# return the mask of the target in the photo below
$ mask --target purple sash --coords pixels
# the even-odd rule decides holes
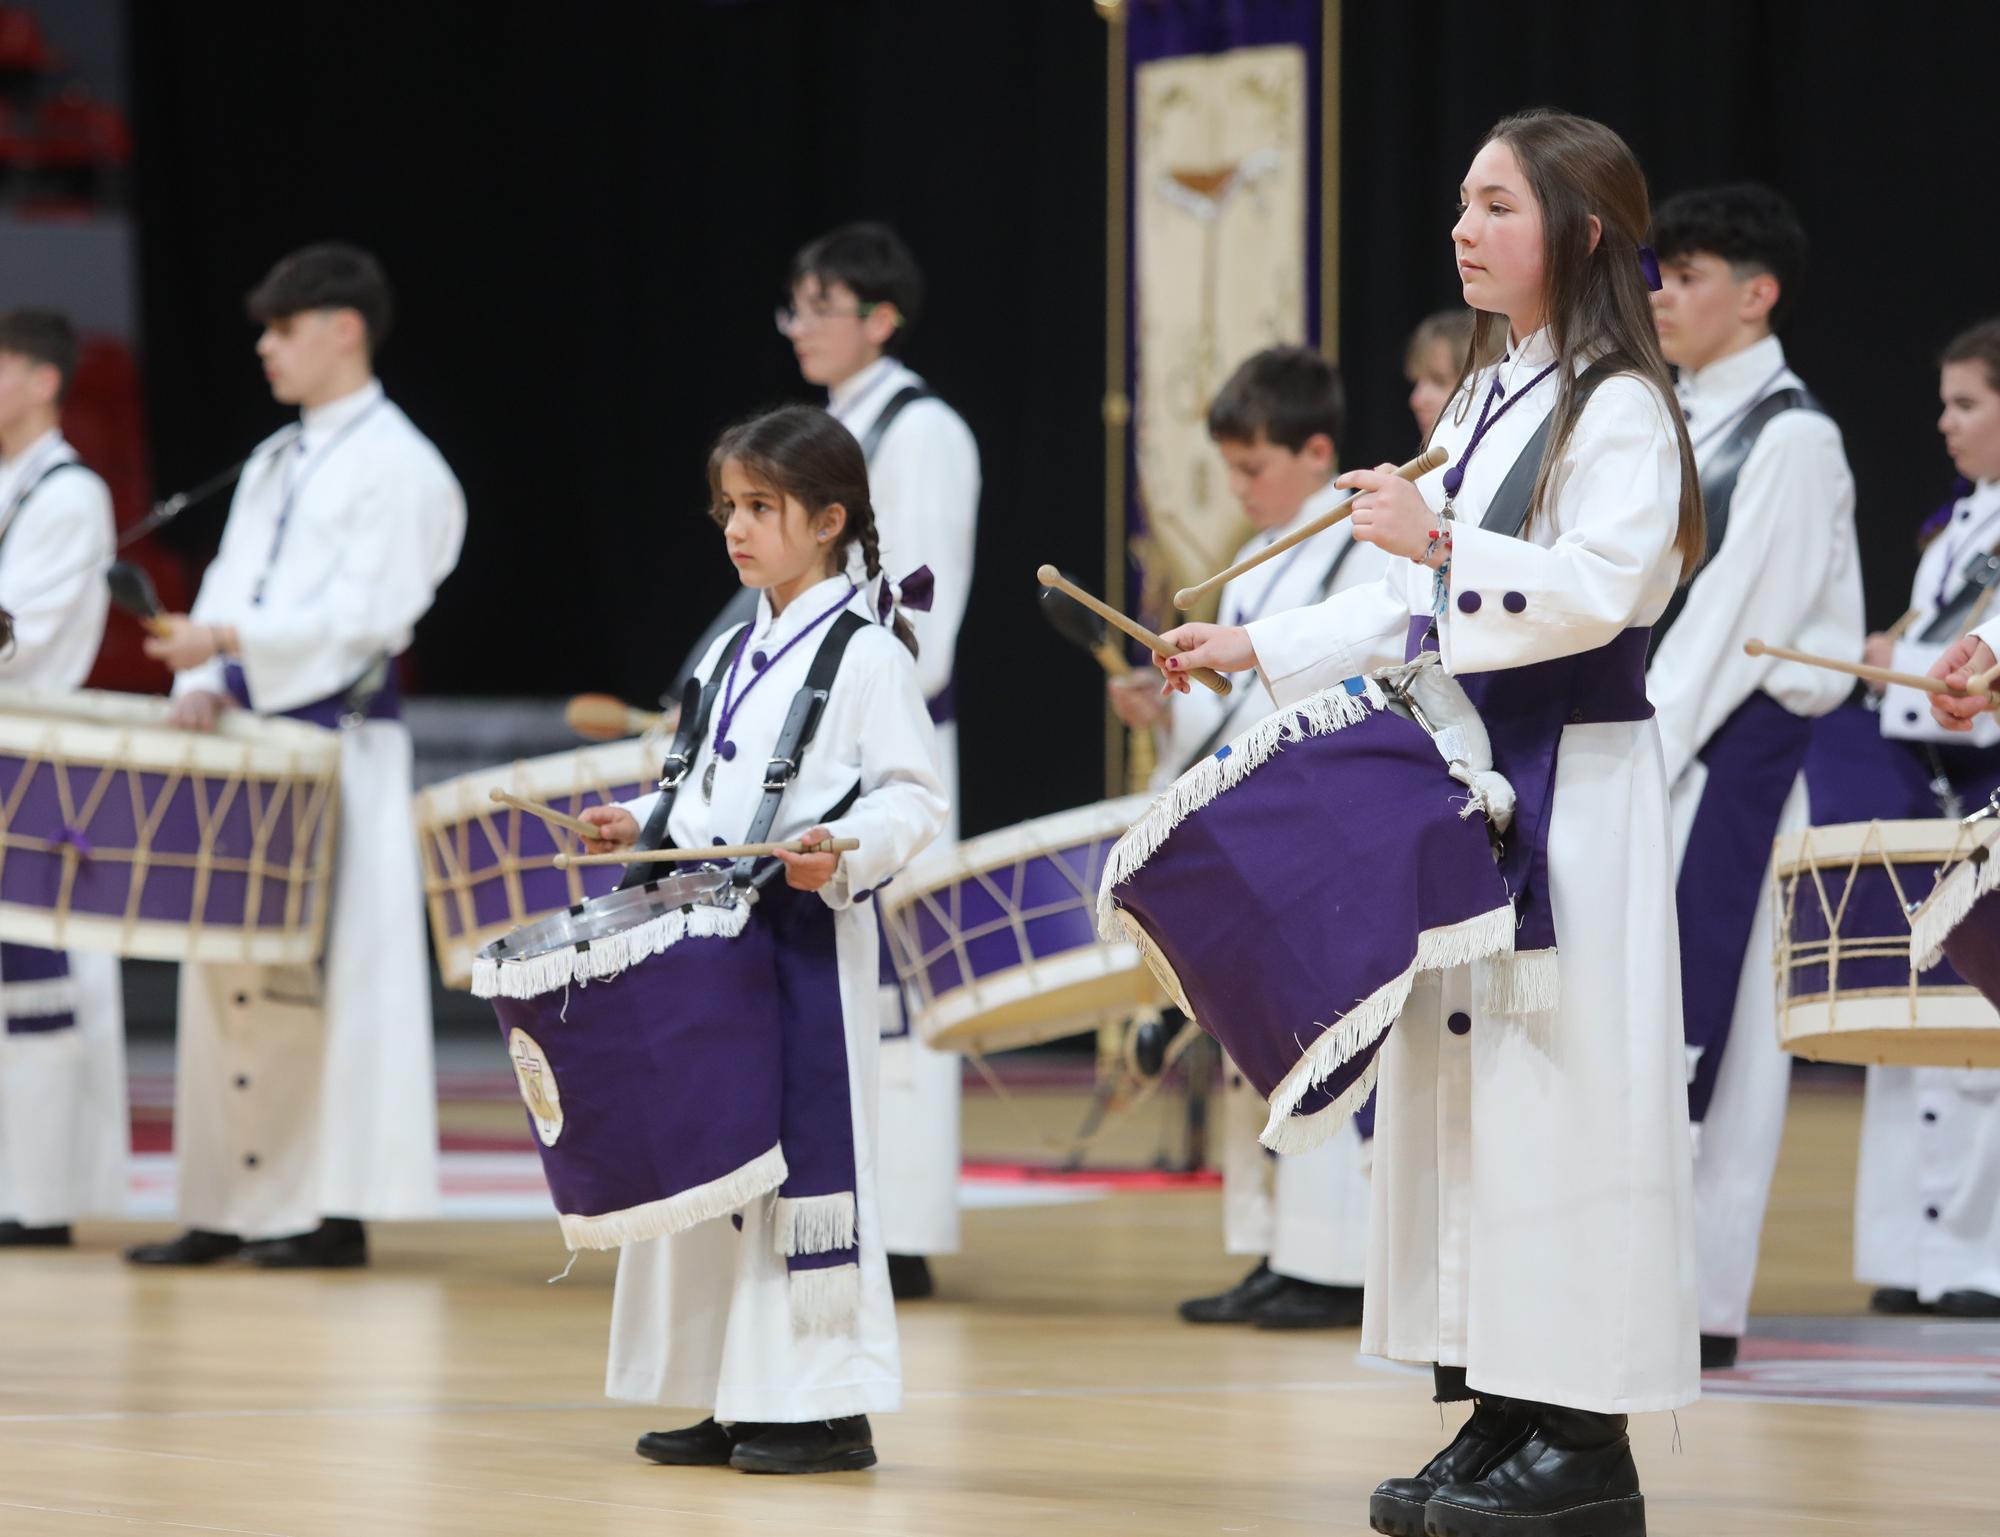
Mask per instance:
[[[1811,724],[1759,691],[1744,701],[1712,736],[1698,755],[1708,772],[1682,862],[1677,887],[1685,1042],[1697,1053],[1689,1085],[1690,1119],[1703,1122],[1713,1095],[1734,1012],[1742,970],[1783,809],[1802,766],[1812,734]]]
[[[75,1029],[76,992],[66,952],[0,941],[0,1012],[4,1012],[8,1036],[43,1035]]]
[[[338,729],[348,713],[349,691],[344,690],[316,701],[280,712],[263,712],[330,729]],[[383,686],[364,702],[361,717],[366,720],[400,720],[400,685],[397,667],[393,658],[388,663]],[[250,696],[245,672],[240,663],[225,663],[224,680],[228,693],[242,708],[255,709]]]

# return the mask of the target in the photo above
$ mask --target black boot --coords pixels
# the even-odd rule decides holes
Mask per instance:
[[[1475,1408],[1454,1439],[1413,1478],[1390,1479],[1378,1486],[1370,1501],[1370,1528],[1395,1537],[1424,1537],[1427,1504],[1440,1487],[1481,1477],[1495,1464],[1513,1453],[1529,1435],[1532,1426],[1515,1400],[1480,1395],[1473,1400]]]
[[[1600,1414],[1552,1405],[1523,1403],[1533,1431],[1511,1455],[1494,1464],[1482,1478],[1451,1483],[1439,1488],[1425,1508],[1428,1537],[1645,1537],[1644,1505],[1623,1415]]]
[[[258,1267],[270,1269],[331,1269],[364,1267],[368,1261],[365,1228],[359,1220],[327,1217],[316,1229],[309,1232],[251,1244],[245,1250],[245,1258]]]
[[[1284,1287],[1251,1309],[1249,1320],[1254,1328],[1283,1330],[1351,1328],[1360,1325],[1362,1310],[1362,1289],[1358,1287],[1333,1286],[1282,1277]]]
[[[1256,1307],[1272,1298],[1288,1284],[1287,1279],[1271,1271],[1267,1261],[1261,1261],[1231,1289],[1218,1294],[1183,1301],[1178,1308],[1181,1319],[1191,1323],[1238,1323],[1248,1321]]]
[[[639,1438],[634,1450],[642,1457],[663,1465],[688,1466],[728,1466],[736,1444],[775,1428],[767,1423],[736,1422],[726,1426],[709,1417],[696,1425],[675,1431],[646,1433]]]
[[[73,1245],[72,1228],[67,1224],[31,1227],[12,1220],[0,1221],[0,1247],[69,1247]]]
[[[887,1257],[892,1295],[895,1300],[919,1300],[931,1297],[935,1290],[935,1284],[926,1259],[922,1256],[900,1255],[892,1254]]]
[[[1932,1305],[1923,1303],[1915,1290],[1900,1288],[1879,1288],[1872,1293],[1869,1305],[1872,1312],[1892,1316],[1900,1316],[1929,1313],[1933,1311]]]
[[[1938,1316],[1966,1319],[1987,1319],[2000,1318],[2000,1297],[1988,1292],[1969,1289],[1959,1289],[1943,1292],[1935,1305],[1935,1311]]]
[[[235,1235],[197,1229],[191,1229],[173,1240],[131,1246],[125,1250],[126,1261],[140,1265],[181,1266],[205,1265],[237,1255],[243,1248],[243,1241]]]
[[[795,1474],[856,1471],[874,1466],[877,1460],[868,1419],[859,1415],[827,1421],[771,1425],[759,1435],[737,1442],[728,1460],[731,1467],[747,1473]]]
[[[1733,1369],[1738,1360],[1739,1340],[1737,1336],[1702,1333],[1699,1338],[1700,1356],[1700,1369],[1704,1371]]]

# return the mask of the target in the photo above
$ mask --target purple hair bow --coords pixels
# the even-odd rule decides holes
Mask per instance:
[[[876,603],[879,623],[888,624],[893,611],[898,608],[916,612],[928,612],[932,605],[935,587],[934,578],[929,566],[919,566],[898,582],[891,582],[885,575],[880,585]]]
[[[1658,259],[1653,248],[1641,245],[1637,251],[1638,258],[1645,281],[1650,291],[1659,292],[1663,286]]]

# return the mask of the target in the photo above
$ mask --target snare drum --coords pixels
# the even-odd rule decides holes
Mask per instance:
[[[580,853],[581,842],[567,831],[489,798],[495,787],[573,815],[588,807],[631,800],[655,788],[663,751],[651,738],[635,738],[556,754],[471,773],[427,787],[414,797],[413,810],[432,934],[442,978],[449,987],[468,988],[475,952],[516,928],[614,889],[622,869],[616,865],[558,869],[553,860],[558,852]]]
[[[912,1026],[927,1045],[946,1050],[995,1051],[1036,1044],[1127,1020],[1141,1010],[1159,1006],[1164,997],[1133,943],[1100,939],[1092,913],[1109,850],[1148,806],[1148,796],[1131,796],[1045,817],[928,853],[883,891],[878,901],[893,962],[910,1004]]]
[[[320,727],[229,709],[211,734],[168,726],[168,699],[92,691],[51,694],[0,686],[0,938],[55,949],[81,948],[149,959],[282,965],[312,963],[322,951],[338,804],[339,739]]]
[[[594,899],[517,930],[481,949],[473,966],[472,991],[492,1000],[569,1248],[602,1249],[670,1234],[734,1211],[779,1186],[788,1173],[779,1142],[783,1068],[777,962],[769,925],[749,922],[748,902],[728,889],[728,871],[682,872]]]
[[[2000,1009],[1942,957],[1927,965],[1920,950],[1913,961],[1912,929],[1930,903],[1941,873],[1960,863],[1975,845],[1970,832],[1954,819],[1879,821],[1810,828],[1778,839],[1774,851],[1775,979],[1781,1043],[1787,1051],[1810,1060],[1869,1065],[1960,1067],[2000,1067]]]

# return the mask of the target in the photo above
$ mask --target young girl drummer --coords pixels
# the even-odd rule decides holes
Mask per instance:
[[[1414,487],[1382,471],[1353,471],[1355,536],[1400,557],[1382,584],[1235,629],[1194,623],[1169,634],[1184,651],[1164,664],[1169,682],[1184,689],[1189,667],[1257,668],[1280,705],[1427,647],[1467,686],[1521,802],[1501,858],[1518,906],[1517,952],[1506,970],[1477,964],[1420,982],[1382,1054],[1363,1349],[1434,1366],[1439,1401],[1470,1399],[1475,1408],[1455,1439],[1415,1476],[1382,1483],[1370,1506],[1377,1532],[1484,1537],[1633,1537],[1645,1524],[1625,1415],[1680,1406],[1698,1395],[1689,1151],[1667,787],[1643,678],[1647,631],[1704,547],[1698,484],[1649,311],[1646,180],[1626,145],[1601,123],[1536,111],[1499,122],[1467,170],[1452,238],[1466,302],[1481,313],[1463,378],[1432,434],[1450,458]],[[1470,361],[1504,324],[1505,354],[1475,372]]]
[[[834,955],[852,1124],[858,1300],[831,1317],[802,1318],[776,1234],[781,1197],[764,1195],[737,1217],[623,1249],[617,1274],[607,1392],[612,1398],[709,1407],[712,1416],[686,1429],[642,1436],[638,1453],[663,1464],[732,1466],[746,1472],[820,1472],[866,1468],[876,1461],[867,1414],[899,1409],[902,1379],[876,1193],[878,940],[873,902],[863,900],[936,836],[948,813],[907,624],[895,607],[900,591],[881,576],[865,461],[852,434],[818,408],[786,407],[729,429],[713,448],[708,469],[713,512],[742,583],[761,592],[756,619],[717,638],[697,672],[714,693],[707,728],[667,819],[673,847],[745,842],[788,714],[829,631],[851,630],[818,725],[769,831],[773,840],[857,839],[849,853],[782,854],[784,883],[766,882],[751,921],[775,923],[781,953]],[[593,853],[634,844],[659,797],[583,813],[599,830]]]

